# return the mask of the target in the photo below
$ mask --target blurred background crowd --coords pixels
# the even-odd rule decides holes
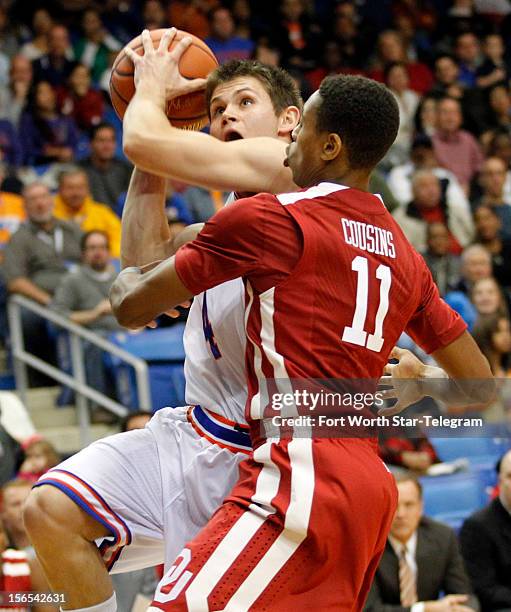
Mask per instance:
[[[57,291],[68,268],[86,258],[88,267],[96,270],[95,284],[111,262],[99,252],[105,245],[80,246],[80,232],[103,231],[111,258],[119,258],[120,216],[132,169],[122,154],[121,125],[111,107],[108,92],[110,68],[121,47],[142,30],[174,25],[205,39],[221,63],[231,58],[252,58],[287,68],[298,82],[305,100],[328,74],[363,74],[386,83],[397,99],[402,117],[397,140],[373,176],[372,186],[399,221],[412,244],[424,255],[442,294],[465,318],[497,375],[508,375],[507,356],[510,350],[509,311],[511,279],[511,44],[511,8],[507,0],[385,0],[369,2],[322,0],[247,1],[185,0],[105,1],[55,0],[29,4],[4,0],[0,4],[0,222],[1,294],[20,293],[41,303],[72,312],[69,291]],[[176,232],[188,223],[207,220],[222,204],[226,194],[168,181],[168,222]],[[105,299],[107,290],[99,286],[96,303],[88,304],[89,316],[77,320],[95,329],[116,328]],[[78,231],[72,232],[66,222],[55,235],[53,248],[35,248],[33,239],[53,220],[71,222]],[[33,345],[44,332],[33,316],[23,322]]]
[[[20,294],[103,336],[121,331],[108,306],[108,291],[118,269],[122,211],[132,169],[122,152],[122,126],[111,106],[108,91],[111,65],[121,48],[142,30],[176,26],[205,40],[221,63],[233,58],[251,58],[286,68],[297,82],[305,100],[330,74],[361,74],[385,83],[395,95],[401,114],[397,140],[372,176],[372,188],[399,222],[413,246],[422,253],[443,297],[461,314],[501,382],[511,375],[511,3],[507,0],[185,0],[50,0],[26,2],[0,0],[0,342],[9,357],[10,337],[5,310],[9,295]],[[36,433],[27,414],[6,395],[0,398],[3,421],[0,427],[0,485],[16,474],[19,479],[6,485],[3,514],[12,550],[30,546],[19,522],[19,508],[28,490],[25,485],[58,461],[58,452]],[[470,454],[466,447],[456,455],[439,442],[437,447],[419,431],[398,431],[382,440],[381,455],[389,465],[423,474],[434,464]],[[511,458],[494,472],[494,461],[510,445],[505,443],[473,452],[470,479],[477,475],[477,492],[456,515],[454,505],[444,508],[447,521],[457,530],[468,513],[484,504],[488,491],[498,498],[497,477],[511,510]],[[166,211],[171,231],[177,233],[189,223],[207,221],[223,204],[227,194],[169,180]],[[22,312],[26,348],[50,363],[63,363],[54,334],[42,318],[29,311]],[[87,346],[85,367],[88,383],[114,397],[119,394],[95,346]],[[508,550],[498,571],[507,576],[507,589],[495,604],[484,584],[478,592],[486,610],[511,609],[511,561]],[[511,394],[504,387],[500,399],[484,414],[487,423],[510,423]],[[156,575],[152,572],[131,580],[131,586],[150,595]],[[422,489],[409,481],[399,487],[417,505],[422,501]],[[371,610],[388,604],[381,589],[372,595]],[[32,386],[55,384],[34,370],[29,380]],[[161,320],[181,333],[185,309],[178,320]],[[426,358],[405,336],[400,343]],[[437,506],[454,481],[449,481],[438,493]],[[134,594],[125,586],[130,595],[121,609],[131,610]],[[431,413],[436,408],[428,402],[414,409]],[[473,558],[472,540],[464,546],[467,558]],[[113,416],[95,408],[97,420]],[[418,527],[422,509],[409,520]],[[477,581],[478,568],[471,567],[471,578]],[[4,538],[0,527],[0,554]]]

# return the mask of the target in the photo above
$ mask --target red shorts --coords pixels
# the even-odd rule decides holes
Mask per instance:
[[[268,441],[254,451],[253,457],[240,464],[240,478],[233,491],[200,534],[186,546],[158,586],[152,608],[169,611],[298,612],[308,610],[361,610],[363,606],[385,544],[397,503],[397,493],[393,477],[379,458],[374,441],[355,439],[296,439],[277,442]]]

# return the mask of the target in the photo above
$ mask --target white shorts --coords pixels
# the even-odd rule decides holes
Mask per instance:
[[[237,481],[239,464],[251,451],[247,425],[240,426],[198,407],[165,408],[158,411],[144,429],[117,434],[95,442],[42,476],[35,486],[52,485],[64,492],[87,513],[106,527],[112,535],[98,544],[106,565],[111,573],[120,573],[173,561],[188,540],[194,537],[207,522]]]

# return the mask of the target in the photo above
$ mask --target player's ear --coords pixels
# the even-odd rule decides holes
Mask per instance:
[[[298,123],[299,123],[301,114],[299,108],[295,106],[288,106],[281,114],[279,118],[279,125],[278,136],[284,136],[291,133]]]
[[[340,154],[343,148],[343,144],[339,134],[335,133],[329,133],[324,141],[323,146],[321,152],[321,159],[325,161],[331,161],[337,158]]]

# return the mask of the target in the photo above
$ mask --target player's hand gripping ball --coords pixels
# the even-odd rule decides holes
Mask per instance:
[[[150,51],[151,42],[155,52],[152,61],[154,70],[158,70],[158,62],[167,69],[170,61],[176,64],[176,82],[178,89],[174,92],[185,91],[176,97],[172,96],[173,83],[167,83],[172,99],[167,100],[166,113],[173,126],[188,129],[201,129],[209,122],[204,93],[204,81],[195,81],[195,79],[205,79],[209,73],[217,67],[218,63],[213,53],[205,43],[194,35],[174,28],[146,31],[134,39],[120,52],[113,64],[110,81],[110,93],[113,107],[121,120],[135,91],[134,71],[134,63],[130,56],[137,62],[137,58],[128,49],[141,56]]]

